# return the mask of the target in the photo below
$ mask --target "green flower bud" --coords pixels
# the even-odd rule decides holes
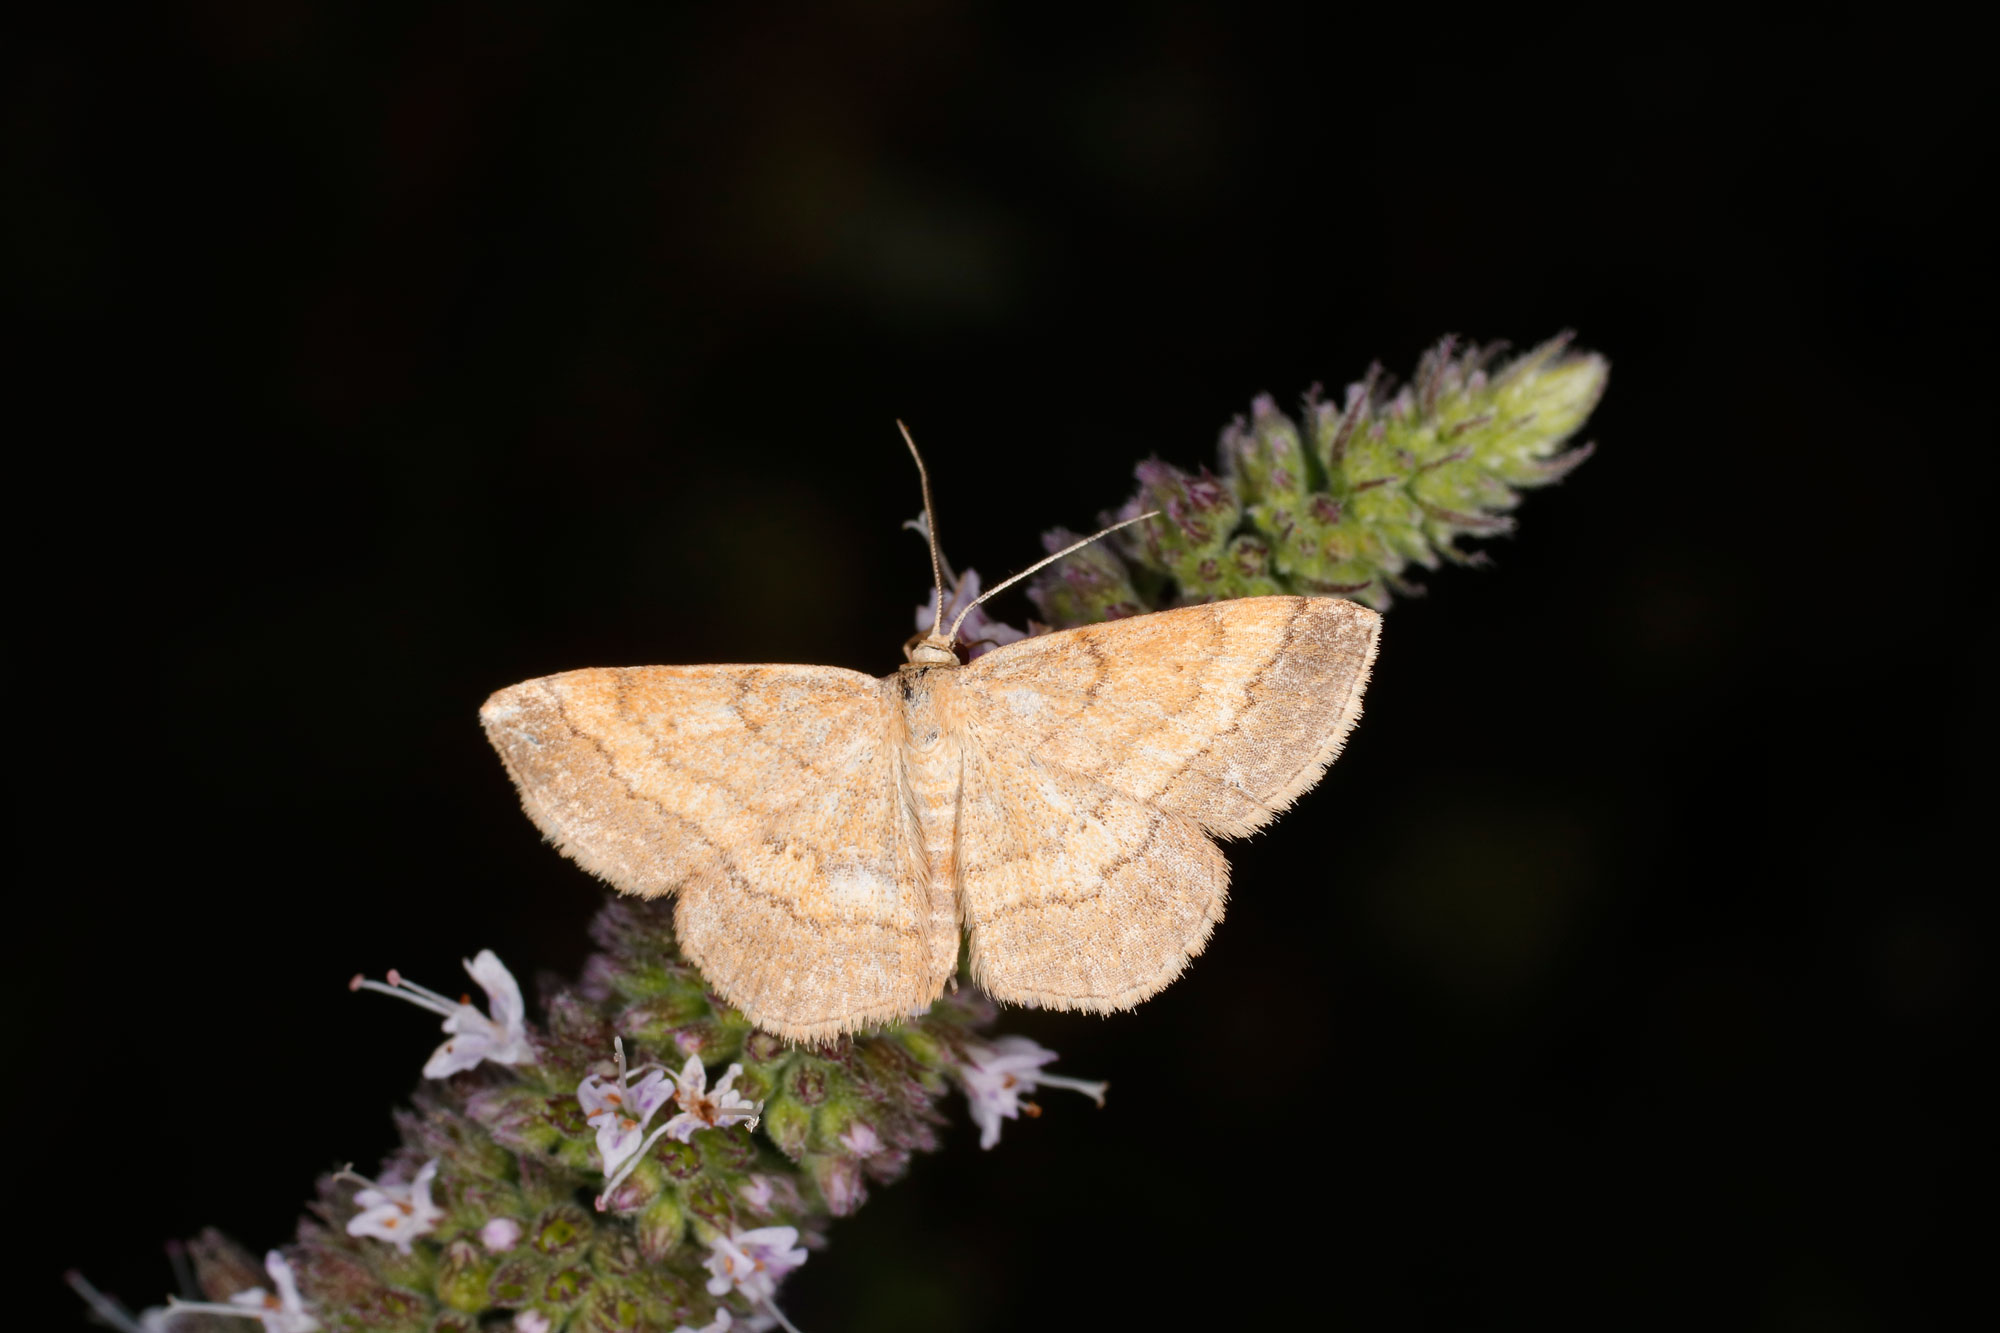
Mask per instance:
[[[648,1258],[657,1261],[664,1260],[679,1247],[687,1231],[687,1216],[676,1195],[668,1191],[652,1202],[638,1218],[635,1225],[639,1245]]]
[[[812,1110],[793,1099],[775,1097],[767,1104],[761,1128],[785,1155],[796,1161],[805,1153],[810,1138],[812,1125]]]
[[[1307,492],[1309,478],[1308,463],[1299,430],[1266,393],[1253,399],[1249,422],[1239,417],[1223,430],[1218,450],[1221,468],[1244,504],[1295,501]]]
[[[1138,614],[1152,608],[1133,586],[1130,569],[1104,541],[1084,547],[1029,580],[1028,596],[1046,622],[1059,628]],[[1060,528],[1043,534],[1044,550],[1053,553],[1079,540],[1079,534]]]
[[[555,1258],[563,1258],[580,1253],[592,1240],[594,1228],[590,1215],[572,1204],[563,1204],[546,1210],[528,1229],[528,1243],[536,1253]]]
[[[476,1242],[462,1238],[447,1244],[440,1259],[434,1285],[435,1294],[447,1306],[455,1310],[477,1313],[487,1308],[487,1293],[495,1262]]]
[[[592,1274],[585,1268],[572,1264],[559,1269],[545,1276],[537,1305],[546,1311],[551,1307],[565,1309],[580,1303],[594,1282]]]
[[[1159,509],[1160,517],[1124,532],[1126,551],[1148,567],[1173,576],[1185,586],[1221,556],[1240,518],[1241,506],[1231,482],[1205,472],[1195,476],[1156,459],[1140,464],[1135,470],[1141,490],[1126,508],[1132,514]]]
[[[689,1321],[693,1317],[688,1304],[671,1304],[622,1284],[600,1283],[589,1295],[581,1312],[571,1322],[569,1333],[633,1333],[652,1328],[671,1329]]]
[[[545,1257],[531,1251],[509,1255],[499,1263],[489,1279],[487,1295],[489,1305],[505,1308],[520,1308],[532,1302],[552,1266]]]

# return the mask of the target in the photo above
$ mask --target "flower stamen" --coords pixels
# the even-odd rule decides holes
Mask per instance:
[[[469,994],[456,1002],[437,992],[406,979],[393,968],[386,973],[387,982],[378,982],[357,973],[349,982],[350,991],[370,990],[398,998],[445,1017],[444,1030],[453,1035],[432,1054],[423,1071],[426,1078],[440,1079],[472,1068],[485,1061],[503,1065],[534,1064],[534,1050],[527,1037],[524,1006],[517,982],[491,950],[484,950],[462,964],[487,994],[489,1013],[482,1013],[471,1004]]]
[[[999,1141],[1001,1120],[1026,1116],[1038,1119],[1044,1108],[1023,1096],[1042,1086],[1070,1089],[1088,1095],[1102,1108],[1108,1084],[1044,1072],[1042,1067],[1058,1058],[1057,1054],[1022,1036],[1003,1036],[989,1044],[973,1041],[965,1043],[965,1060],[956,1071],[964,1086],[974,1121],[981,1127],[981,1148],[991,1148]]]

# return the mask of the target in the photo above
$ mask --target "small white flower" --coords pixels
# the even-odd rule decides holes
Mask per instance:
[[[472,960],[463,960],[466,970],[487,994],[490,1014],[483,1014],[463,995],[457,1002],[401,977],[395,970],[389,970],[387,984],[356,976],[350,982],[350,990],[368,989],[395,996],[445,1016],[444,1030],[453,1035],[436,1050],[422,1070],[426,1078],[441,1079],[488,1061],[503,1065],[534,1064],[534,1051],[526,1036],[524,1003],[516,980],[491,950],[481,950]]]
[[[535,1310],[525,1310],[518,1312],[513,1321],[513,1326],[517,1333],[548,1333],[553,1325],[549,1317]]]
[[[231,1296],[228,1304],[182,1301],[170,1297],[167,1311],[169,1327],[176,1315],[191,1313],[221,1315],[254,1319],[261,1323],[266,1333],[318,1333],[321,1324],[305,1310],[291,1269],[280,1253],[274,1250],[266,1255],[265,1268],[275,1289],[275,1294],[256,1286]]]
[[[615,1174],[642,1149],[646,1128],[657,1111],[672,1099],[673,1086],[659,1066],[642,1066],[634,1071],[622,1072],[622,1048],[620,1052],[621,1073],[610,1080],[594,1073],[583,1080],[577,1094],[587,1122],[596,1132],[596,1144],[605,1174]]]
[[[1034,1102],[1023,1102],[1023,1095],[1040,1086],[1066,1087],[1090,1096],[1102,1108],[1108,1083],[1084,1081],[1044,1072],[1040,1068],[1058,1058],[1057,1054],[1024,1037],[1004,1035],[991,1044],[967,1042],[967,1062],[957,1069],[966,1091],[972,1116],[981,1129],[981,1148],[990,1149],[999,1141],[1001,1120],[1018,1118],[1024,1109],[1031,1117],[1041,1114]]]
[[[798,1231],[790,1225],[732,1232],[729,1236],[718,1235],[710,1244],[711,1253],[705,1263],[712,1276],[706,1287],[712,1295],[723,1296],[736,1289],[754,1304],[776,1311],[771,1304],[779,1282],[808,1259],[807,1251],[798,1247]]]
[[[579,1085],[578,1096],[588,1124],[597,1130],[597,1147],[607,1180],[595,1203],[602,1212],[613,1191],[632,1173],[652,1145],[665,1135],[685,1144],[699,1129],[746,1123],[754,1128],[762,1108],[733,1090],[733,1080],[743,1072],[740,1065],[731,1065],[712,1093],[706,1086],[706,1073],[698,1056],[690,1055],[680,1074],[670,1077],[656,1064],[627,1071],[621,1038],[615,1040],[616,1074],[610,1078],[593,1073]],[[645,1131],[656,1112],[670,1100],[677,1101],[684,1109],[649,1134]]]
[[[402,1253],[408,1254],[414,1241],[433,1230],[445,1214],[431,1199],[431,1185],[437,1173],[438,1161],[434,1159],[422,1166],[412,1183],[373,1182],[346,1172],[347,1177],[362,1182],[365,1187],[356,1194],[355,1203],[361,1210],[347,1224],[346,1231],[350,1236],[374,1238],[394,1243]]]
[[[622,1038],[614,1038],[616,1070],[610,1077],[593,1073],[578,1086],[578,1100],[586,1116],[586,1123],[597,1131],[597,1147],[607,1184],[595,1199],[596,1208],[603,1212],[612,1193],[634,1170],[652,1145],[673,1128],[672,1120],[649,1134],[645,1130],[655,1114],[673,1098],[678,1084],[668,1078],[661,1066],[650,1064],[627,1070]]]
[[[742,1123],[754,1128],[761,1114],[761,1104],[753,1103],[734,1090],[733,1082],[743,1072],[740,1064],[731,1064],[712,1092],[706,1088],[706,1073],[699,1056],[691,1055],[675,1080],[674,1098],[683,1109],[668,1122],[664,1132],[684,1144],[699,1130],[706,1128],[726,1128]]]
[[[479,1233],[480,1242],[490,1253],[501,1253],[513,1249],[519,1242],[523,1234],[523,1225],[512,1217],[494,1217],[483,1225]]]

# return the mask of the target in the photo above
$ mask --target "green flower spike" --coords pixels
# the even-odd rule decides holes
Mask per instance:
[[[670,902],[617,899],[600,911],[580,982],[548,993],[533,1024],[511,972],[489,951],[465,964],[488,998],[485,1010],[400,979],[353,981],[442,1015],[448,1038],[431,1057],[412,1108],[395,1117],[402,1146],[367,1179],[344,1170],[324,1177],[295,1244],[262,1260],[210,1231],[186,1248],[202,1302],[132,1316],[77,1275],[70,1282],[102,1321],[127,1333],[236,1333],[254,1319],[269,1333],[677,1333],[715,1333],[756,1320],[787,1324],[776,1300],[782,1278],[827,1244],[827,1228],[940,1144],[944,1100],[962,1090],[983,1148],[996,1146],[1004,1122],[1040,1112],[1026,1095],[1047,1086],[1104,1100],[1105,1085],[1047,1071],[1057,1054],[1019,1036],[991,1036],[994,1008],[965,984],[906,1022],[808,1048],[759,1032],[714,993],[676,945]],[[1188,472],[1155,458],[1140,464],[1127,516],[1158,508],[1163,519],[1086,547],[1037,576],[1028,592],[1041,617],[1059,628],[1177,604],[1264,593],[1339,593],[1385,607],[1411,567],[1472,560],[1459,541],[1509,531],[1520,491],[1559,479],[1589,452],[1565,447],[1605,388],[1606,363],[1557,339],[1491,372],[1497,350],[1441,344],[1423,357],[1411,385],[1393,395],[1374,370],[1334,405],[1310,393],[1296,421],[1263,396],[1221,433],[1217,470]],[[983,641],[1002,644],[1017,632],[980,621]],[[969,602],[978,584],[968,569],[952,597]],[[1076,539],[1060,529],[1043,538],[1052,552]]]
[[[1386,609],[1395,594],[1422,591],[1406,577],[1409,567],[1478,562],[1483,556],[1459,549],[1460,539],[1507,533],[1522,490],[1558,480],[1590,455],[1590,446],[1565,448],[1604,391],[1609,366],[1601,356],[1571,352],[1567,333],[1492,371],[1500,346],[1459,348],[1448,338],[1423,355],[1412,383],[1392,395],[1378,367],[1348,389],[1339,408],[1310,392],[1296,423],[1264,395],[1222,432],[1218,449],[1220,474],[1190,473],[1154,458],[1137,466],[1139,490],[1118,517],[1159,508],[1164,518],[1117,540],[1122,559],[1102,542],[1038,575],[1029,594],[1050,625],[1065,627],[1173,605],[1273,593],[1334,594]],[[1046,549],[1057,550],[1070,534],[1059,529],[1044,536]]]

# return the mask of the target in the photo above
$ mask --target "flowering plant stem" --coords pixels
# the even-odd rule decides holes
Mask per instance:
[[[274,1332],[469,1333],[502,1325],[532,1333],[792,1327],[777,1302],[782,1279],[827,1243],[828,1227],[938,1144],[943,1102],[957,1088],[990,1149],[1038,1086],[1076,1090],[1103,1104],[1106,1086],[1047,1072],[1056,1055],[1021,1036],[991,1036],[994,1008],[964,984],[914,1019],[817,1047],[797,1047],[756,1029],[714,994],[676,946],[670,903],[616,899],[601,910],[581,980],[546,997],[541,1024],[531,1023],[514,977],[491,951],[465,963],[487,996],[485,1010],[400,978],[354,981],[442,1015],[447,1038],[427,1064],[413,1106],[396,1117],[402,1144],[369,1178],[344,1170],[324,1176],[293,1245],[259,1259],[212,1231],[190,1243],[190,1298],[135,1316],[73,1277],[97,1318],[128,1330],[224,1333],[253,1321]],[[1185,602],[1272,592],[1336,593],[1381,606],[1414,588],[1409,569],[1472,560],[1458,542],[1508,529],[1520,490],[1560,478],[1588,452],[1564,448],[1603,390],[1607,365],[1556,340],[1495,369],[1497,351],[1442,344],[1424,356],[1412,385],[1392,395],[1376,369],[1334,403],[1309,393],[1297,421],[1264,396],[1221,434],[1217,469],[1191,473],[1156,459],[1138,465],[1139,491],[1120,516],[1158,508],[1165,516],[1054,563],[1029,590],[1048,627],[1066,627]],[[967,636],[984,649],[1023,633],[980,614]],[[978,592],[969,569],[947,599],[949,616]],[[1075,539],[1059,529],[1043,538],[1051,552]]]

